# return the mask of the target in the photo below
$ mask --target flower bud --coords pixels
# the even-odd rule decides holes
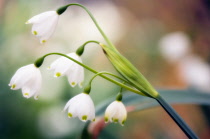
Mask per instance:
[[[103,49],[104,52],[110,61],[119,73],[126,79],[137,89],[143,93],[147,96],[149,97],[156,98],[158,95],[158,93],[146,79],[130,62],[115,49],[107,46],[101,43],[100,44],[100,45]]]

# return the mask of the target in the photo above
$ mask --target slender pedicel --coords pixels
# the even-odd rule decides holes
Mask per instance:
[[[66,9],[71,6],[78,6],[84,9],[88,14],[94,23],[101,34],[109,46],[113,48],[114,49],[116,49],[112,43],[100,27],[96,20],[90,11],[84,6],[80,4],[76,3],[71,3],[73,4],[69,4],[59,8],[58,10],[57,8],[57,13],[59,14],[63,14],[61,13],[65,12]]]
[[[64,54],[60,53],[49,53],[37,59],[34,64],[38,67],[40,67],[42,65],[45,58],[46,57],[50,55],[58,55],[63,56],[73,61],[81,66],[94,73],[96,74],[99,73],[95,70],[80,62],[75,60],[75,59],[72,58]],[[109,81],[116,84],[117,85],[118,85],[132,92],[142,95],[144,95],[144,94],[134,88],[127,86],[124,84],[110,78],[106,76],[105,77],[102,73],[102,75],[98,75]]]
[[[123,81],[124,84],[127,83],[129,84],[126,80],[120,77],[118,77],[118,76],[108,72],[102,71],[103,72],[99,72],[93,76],[90,80],[88,84],[84,89],[85,92],[90,92],[91,88],[92,81],[98,76],[103,75],[101,74],[106,74],[114,77],[119,79]],[[122,90],[122,89],[121,88],[121,90]]]

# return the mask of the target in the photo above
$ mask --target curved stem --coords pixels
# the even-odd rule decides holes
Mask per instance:
[[[119,79],[125,82],[122,83],[127,82],[129,84],[126,80],[118,76],[108,72],[104,71],[101,72],[99,72],[93,76],[90,80],[88,85],[84,88],[84,92],[89,94],[91,90],[91,85],[93,80],[98,76],[102,75],[103,74],[107,74]],[[121,86],[121,88],[122,88],[122,87]]]
[[[127,83],[128,83],[126,80],[118,76],[108,72],[104,71],[100,72],[99,72],[91,78],[90,83],[91,84],[93,80],[94,79],[98,76],[102,75],[103,74],[107,74],[119,79]]]
[[[100,42],[94,40],[90,40],[86,42],[77,49],[76,53],[80,56],[83,54],[85,46],[89,43],[93,43],[100,44]]]
[[[90,40],[86,42],[82,45],[84,46],[88,44],[89,43],[93,43],[100,44],[100,42],[94,40]]]
[[[64,54],[60,53],[49,53],[45,55],[41,58],[43,62],[44,60],[44,58],[50,55],[58,55],[63,56],[69,59],[83,67],[92,72],[96,74],[98,73],[100,73],[95,70],[80,62]],[[134,88],[127,86],[124,84],[112,79],[108,77],[103,75],[98,75],[109,81],[126,89],[138,94],[145,96],[144,94]]]
[[[88,14],[94,23],[101,34],[109,46],[113,47],[115,49],[114,45],[112,43],[103,31],[98,24],[96,20],[90,11],[84,6],[80,4],[76,3],[71,3],[73,4],[69,4],[63,7],[67,7],[65,8],[72,6],[78,6],[84,9]]]

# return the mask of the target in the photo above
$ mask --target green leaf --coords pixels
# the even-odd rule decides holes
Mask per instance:
[[[189,104],[206,105],[210,105],[210,93],[206,93],[198,91],[194,89],[191,89],[187,90],[158,90],[158,91],[163,98],[170,104]],[[136,111],[145,109],[157,106],[159,106],[159,105],[156,100],[152,99],[153,98],[146,97],[130,92],[125,92],[125,93],[123,96],[123,103],[127,106],[131,106],[133,107],[132,111]],[[103,115],[106,108],[111,102],[115,100],[115,98],[109,98],[96,107],[96,115],[98,116]]]

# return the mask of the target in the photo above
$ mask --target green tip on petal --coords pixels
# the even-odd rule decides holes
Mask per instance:
[[[29,93],[24,93],[24,96],[29,96]]]
[[[82,118],[83,121],[86,121],[88,117],[87,115],[83,115]]]
[[[38,35],[37,31],[33,31],[34,36],[35,35]]]
[[[95,122],[97,120],[95,118],[91,121]]]
[[[113,122],[116,123],[118,122],[118,119],[113,119]]]
[[[75,82],[71,82],[72,87],[73,86],[77,84]]]
[[[42,43],[46,43],[46,40],[42,40]]]
[[[121,124],[123,127],[126,120],[123,120]]]
[[[71,118],[73,116],[72,113],[68,113],[68,117]]]
[[[14,89],[16,86],[16,84],[13,84],[11,87],[11,89]]]
[[[56,77],[60,77],[61,75],[60,71],[59,73],[58,71],[55,75]]]
[[[108,119],[110,118],[106,117],[104,119],[106,123],[110,120]]]

